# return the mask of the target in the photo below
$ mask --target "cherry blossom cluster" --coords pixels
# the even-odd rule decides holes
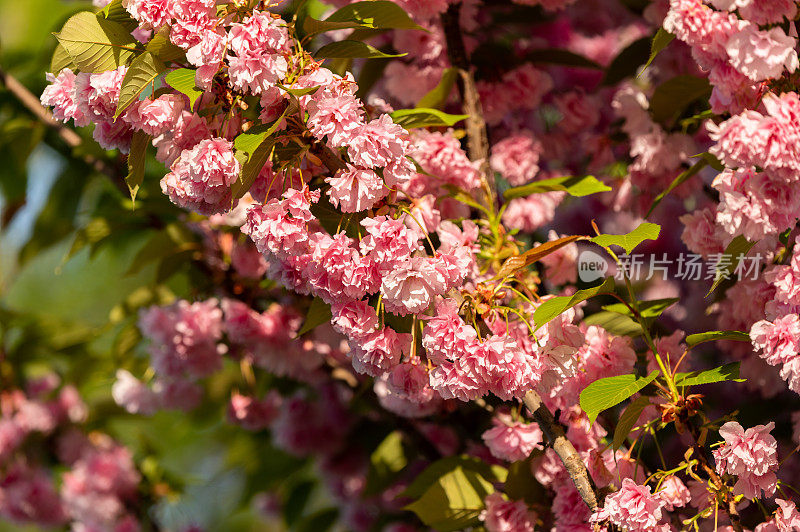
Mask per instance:
[[[611,428],[622,423],[613,416],[589,419],[580,393],[601,379],[658,372],[676,374],[705,368],[686,335],[710,329],[749,332],[751,343],[719,344],[738,361],[747,386],[773,397],[786,387],[800,395],[800,237],[794,231],[800,209],[800,99],[792,90],[798,63],[795,1],[664,0],[652,2],[639,17],[614,1],[514,0],[540,25],[513,41],[510,65],[479,65],[475,87],[491,144],[483,161],[464,150],[463,127],[403,128],[392,106],[414,107],[454,65],[443,20],[455,9],[467,52],[477,57],[493,50],[481,24],[492,24],[496,6],[474,0],[395,0],[423,30],[377,32],[368,41],[375,47],[409,53],[390,62],[371,96],[364,97],[354,74],[313,59],[292,24],[261,2],[125,0],[122,5],[139,26],[132,34],[142,44],[165,36],[186,55],[166,69],[189,69],[202,95],[195,102],[168,83],[119,111],[121,91],[129,66],[98,73],[56,71],[41,98],[57,119],[81,127],[95,124],[94,136],[103,148],[127,151],[134,134],[147,135],[167,170],[159,185],[204,247],[194,258],[217,284],[204,293],[139,310],[138,327],[147,342],[149,370],[140,373],[136,360],[118,370],[111,396],[130,414],[151,415],[162,409],[193,410],[202,402],[204,381],[238,364],[243,380],[230,390],[227,421],[251,432],[270,431],[272,444],[291,455],[312,459],[340,509],[347,528],[361,532],[376,526],[378,514],[398,514],[407,502],[401,492],[433,458],[461,454],[532,476],[543,489],[540,505],[511,495],[511,486],[497,482],[476,519],[489,531],[586,531],[609,525],[631,531],[736,525],[736,506],[755,526],[755,499],[763,509],[756,531],[791,530],[800,526],[800,515],[786,488],[797,468],[774,422],[746,428],[727,414],[734,392],[709,397],[727,408],[715,422],[700,411],[706,392],[671,392],[660,379],[631,397],[640,406],[621,444]],[[604,233],[621,234],[635,229],[652,211],[663,236],[650,250],[666,254],[684,246],[705,257],[720,254],[733,242],[749,241],[770,263],[759,276],[730,285],[708,311],[699,290],[667,280],[633,279],[645,300],[673,299],[653,335],[583,315],[598,309],[582,302],[538,326],[534,313],[554,297],[575,294],[580,247],[573,242],[502,278],[503,261],[525,249],[589,231],[587,211]],[[21,469],[26,491],[49,494],[41,516],[23,515],[19,521],[110,523],[126,521],[138,479],[125,450],[105,441],[71,457],[60,497],[40,470]],[[348,443],[360,439],[358,424],[386,416],[431,450],[382,490],[367,490],[369,456]],[[548,443],[547,431],[519,404],[529,391],[536,392],[570,442],[596,488],[598,508],[590,511],[564,458]],[[678,39],[634,80],[613,81],[614,59],[659,28]],[[25,406],[13,405],[0,423],[0,456],[13,454],[30,431],[52,434],[64,415],[43,426],[50,405],[23,421]],[[709,92],[686,103],[682,117],[701,99],[698,115],[678,120],[661,110],[657,85],[688,77],[709,85]],[[556,185],[498,200],[507,189],[570,175],[598,175],[610,190],[585,199]],[[568,64],[555,66],[528,60],[544,49],[556,49]],[[264,391],[252,370],[300,386]],[[350,411],[366,395],[378,406],[362,419]],[[461,79],[440,106],[458,113]],[[626,319],[641,318],[630,297],[618,302]],[[680,434],[662,448],[658,439],[672,422]],[[461,413],[479,419],[477,433],[459,423]],[[659,466],[639,456],[653,441]],[[415,530],[400,521],[382,525],[387,530]],[[112,480],[92,473],[111,462]]]
[[[1,519],[20,525],[34,524],[47,527],[70,525],[74,530],[112,530],[120,532],[134,532],[140,529],[137,515],[139,511],[138,492],[141,476],[134,465],[132,453],[103,433],[85,433],[84,428],[88,410],[74,387],[61,384],[58,375],[48,374],[27,382],[24,389],[5,389],[0,396],[0,511]],[[58,478],[53,474],[50,460],[58,463],[62,473]]]

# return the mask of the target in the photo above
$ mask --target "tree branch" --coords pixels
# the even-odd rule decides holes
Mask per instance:
[[[724,499],[727,506],[726,510],[730,519],[732,528],[737,532],[743,532],[743,527],[741,523],[741,519],[736,508],[735,500],[730,491],[711,465],[710,465],[703,449],[699,443],[699,435],[696,427],[688,423],[693,442],[693,448],[696,455],[701,466],[717,489],[724,492]]]
[[[50,111],[41,104],[40,100],[15,78],[0,68],[0,81],[11,94],[39,121],[56,132],[68,147],[75,149],[83,144],[83,139],[74,131],[56,120]],[[97,171],[109,177],[114,184],[124,195],[128,195],[129,191],[123,176],[117,169],[106,162],[89,154],[85,154],[81,157],[83,161]]]
[[[578,492],[590,510],[594,511],[598,506],[597,497],[595,487],[586,467],[576,449],[567,438],[561,425],[557,423],[549,409],[544,405],[540,396],[536,391],[531,390],[526,393],[523,401],[558,456],[564,465]]]
[[[480,161],[480,166],[484,188],[490,208],[494,207],[496,200],[496,189],[493,174],[489,165],[489,145],[487,129],[474,76],[471,70],[462,36],[459,19],[461,3],[452,3],[441,19],[445,35],[448,58],[452,66],[458,70],[459,76],[457,83],[464,111],[469,116],[466,121],[468,155],[472,161]]]

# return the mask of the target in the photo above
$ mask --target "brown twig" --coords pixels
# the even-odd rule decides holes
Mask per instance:
[[[708,461],[703,448],[699,444],[699,439],[696,426],[689,424],[691,435],[693,439],[693,449],[701,466],[717,489],[723,492],[724,499],[727,506],[726,510],[729,516],[733,529],[737,532],[743,532],[743,527],[741,523],[741,519],[736,508],[735,500],[730,491],[711,465]]]
[[[598,503],[595,488],[587,469],[576,449],[566,437],[563,427],[554,419],[553,415],[543,403],[541,398],[536,391],[530,390],[525,395],[523,401],[558,456],[564,465],[578,492],[590,510],[594,511],[598,507]]]
[[[490,208],[494,206],[496,199],[496,191],[494,177],[489,165],[489,145],[487,129],[474,76],[471,70],[462,36],[459,19],[461,3],[452,3],[441,18],[446,40],[448,58],[452,66],[458,70],[459,76],[457,84],[461,98],[464,111],[469,116],[466,120],[467,142],[468,152],[471,160],[480,162],[483,185]]]
[[[0,81],[11,94],[40,122],[55,131],[68,147],[75,149],[82,145],[84,141],[76,132],[56,120],[50,111],[41,104],[40,100],[15,78],[0,68]],[[99,172],[109,177],[114,184],[123,194],[128,195],[129,191],[122,174],[117,169],[106,162],[90,154],[84,154],[81,158],[90,166]]]

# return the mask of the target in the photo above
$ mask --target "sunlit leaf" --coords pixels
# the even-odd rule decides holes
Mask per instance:
[[[657,378],[660,372],[656,370],[652,372],[646,377],[639,377],[635,375],[622,375],[600,379],[588,385],[580,394],[580,405],[589,418],[592,424],[601,412],[618,404],[641,390]]]

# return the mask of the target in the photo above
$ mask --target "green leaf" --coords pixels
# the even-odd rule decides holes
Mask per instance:
[[[136,50],[136,41],[126,29],[121,25],[103,18],[89,12],[80,12],[68,19],[60,32],[54,35],[80,71],[88,73],[97,73],[115,69],[122,65],[126,64],[134,57]]]
[[[446,103],[458,78],[458,69],[450,67],[444,70],[440,81],[435,88],[430,91],[417,102],[416,108],[424,108],[441,109]]]
[[[726,340],[746,342],[751,342],[750,335],[746,332],[738,331],[711,331],[703,333],[689,335],[686,339],[686,343],[688,347],[693,347],[701,343],[719,340]]]
[[[638,303],[640,315],[644,318],[655,318],[659,316],[668,308],[680,300],[678,298],[667,298],[662,299],[642,301]],[[634,317],[628,306],[622,303],[616,303],[602,307],[604,310],[613,312],[627,316]]]
[[[663,28],[659,28],[651,43],[651,51],[648,59],[642,70],[642,72],[649,67],[659,53],[675,39],[675,35],[671,34]]]
[[[445,113],[436,109],[422,108],[410,109],[397,110],[390,114],[394,122],[407,129],[430,127],[450,127],[463,120],[469,118],[469,115],[454,115]]]
[[[312,481],[302,481],[291,489],[284,505],[283,512],[285,522],[287,526],[292,527],[301,517],[311,497],[312,492],[316,484]]]
[[[649,397],[641,396],[629,404],[621,415],[614,432],[612,447],[615,451],[621,448],[640,416],[642,412],[650,403]]]
[[[544,487],[537,481],[533,474],[531,466],[533,461],[541,451],[534,451],[527,459],[515,462],[509,465],[507,478],[503,486],[502,490],[511,500],[523,500],[529,504],[533,504],[544,499],[541,498],[547,494]]]
[[[146,150],[150,142],[150,136],[141,131],[136,131],[133,135],[130,150],[127,159],[128,173],[125,180],[130,192],[132,202],[135,206],[135,201],[139,188],[143,182],[145,172]]]
[[[242,197],[251,187],[269,159],[275,145],[275,140],[272,136],[292,108],[290,105],[279,118],[270,124],[257,126],[238,136],[233,141],[238,154],[246,154],[247,158],[243,164],[240,177],[232,186],[232,196],[234,200]]]
[[[315,58],[389,58],[404,57],[407,53],[397,54],[391,54],[385,53],[361,41],[347,40],[328,43],[313,54]]]
[[[151,84],[155,84],[155,80],[165,69],[165,65],[150,52],[144,52],[133,60],[122,82],[116,111],[114,117],[116,119],[132,104],[137,101],[144,90]]]
[[[284,91],[294,96],[299,97],[313,94],[319,90],[320,86],[308,87],[300,89],[290,88],[280,84],[277,84],[278,87]]]
[[[315,296],[310,305],[303,324],[297,335],[298,337],[311,331],[320,325],[329,322],[332,317],[331,307],[321,299]]]
[[[122,4],[122,0],[112,0],[107,6],[97,13],[97,16],[120,25],[130,32],[137,28],[140,24],[129,13]]]
[[[395,480],[398,474],[408,465],[408,461],[403,443],[402,431],[394,431],[383,440],[371,455],[370,460],[370,465],[364,490],[365,494],[375,494],[381,492]]]
[[[637,337],[643,334],[641,325],[630,317],[615,312],[605,311],[601,311],[586,317],[582,320],[588,325],[595,325],[601,327],[610,333],[617,336],[624,336]]]
[[[333,30],[352,28],[390,29],[407,29],[428,31],[415,23],[401,7],[391,1],[379,0],[377,1],[365,1],[352,3],[336,11],[324,21],[316,20],[310,16],[306,17],[303,27],[305,32],[310,35]]]
[[[484,498],[495,491],[492,484],[475,471],[459,467],[439,478],[418,500],[405,508],[412,511],[428,526],[442,532],[457,531],[480,523],[479,518],[480,513],[484,508]]]
[[[588,175],[586,176],[570,176],[560,177],[537,181],[524,185],[511,188],[505,191],[503,196],[506,201],[521,197],[526,197],[532,194],[549,192],[554,191],[564,191],[575,197],[582,197],[601,192],[613,190],[593,176]]]
[[[713,169],[719,172],[723,171],[725,168],[724,166],[718,158],[708,152],[705,152],[691,157],[699,157],[706,161]],[[713,113],[710,115],[715,116]]]
[[[602,85],[615,85],[627,78],[635,75],[638,68],[647,62],[650,52],[650,39],[646,36],[634,42],[620,52],[608,67],[602,81]]]
[[[623,375],[601,379],[588,385],[580,394],[580,405],[589,418],[590,423],[594,423],[599,413],[618,404],[641,390],[653,381],[661,373],[655,370],[646,377],[639,377],[635,375]]]
[[[746,379],[739,378],[740,362],[735,362],[720,367],[705,371],[685,373],[679,373],[674,376],[675,385],[683,387],[727,381],[744,382]]]
[[[659,225],[647,222],[644,222],[634,230],[627,234],[623,235],[614,235],[602,234],[592,238],[591,241],[601,246],[606,247],[613,245],[621,247],[629,254],[640,244],[646,240],[655,240],[659,237],[660,229]]]
[[[604,292],[613,292],[615,287],[615,282],[613,278],[609,277],[601,284],[595,287],[576,291],[572,296],[560,296],[544,301],[534,312],[533,318],[536,330],[567,310],[588,299]]]
[[[76,67],[71,57],[60,43],[58,43],[54,51],[51,61],[49,71],[56,76],[65,68],[69,68],[74,71]]]
[[[325,508],[311,514],[298,523],[293,531],[298,532],[326,532],[334,527],[338,519],[339,511],[337,508]]]
[[[705,159],[701,159],[685,171],[681,173],[672,181],[670,185],[655,198],[648,211],[645,218],[649,217],[655,209],[666,196],[676,188],[698,173],[708,165],[708,163]]]
[[[657,87],[650,101],[650,107],[654,121],[664,123],[677,117],[693,102],[700,99],[705,99],[711,94],[711,87],[707,79],[689,75],[681,75],[668,80]]]
[[[185,52],[179,47],[173,44],[170,39],[170,31],[168,26],[165,26],[149,40],[146,46],[146,51],[150,52],[160,60],[164,62],[176,61],[185,57]]]
[[[195,79],[196,71],[193,69],[181,68],[168,73],[165,78],[165,82],[174,89],[188,97],[190,101],[190,109],[193,109],[197,100],[204,94],[204,91],[195,86]]]
[[[721,257],[718,263],[714,282],[706,295],[707,298],[722,282],[729,278],[731,274],[735,271],[741,261],[756,243],[749,242],[742,234],[733,239],[726,248]]]
[[[564,49],[550,48],[552,49],[539,49],[528,52],[524,55],[525,60],[535,63],[542,63],[599,70],[603,70],[603,66],[585,57]]]
[[[410,485],[401,493],[402,497],[417,499],[421,497],[439,478],[452,472],[459,468],[466,470],[474,471],[492,482],[506,482],[508,471],[498,466],[491,466],[479,459],[464,455],[447,457],[439,460],[430,465],[412,481]]]

